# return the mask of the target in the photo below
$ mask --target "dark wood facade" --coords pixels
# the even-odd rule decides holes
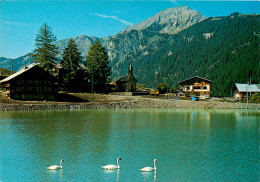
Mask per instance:
[[[55,92],[56,92],[54,82],[55,84],[56,78],[49,73],[44,70],[36,64],[32,64],[30,65],[2,80],[0,82],[2,88],[5,88],[5,93],[10,99],[25,100],[54,100]]]

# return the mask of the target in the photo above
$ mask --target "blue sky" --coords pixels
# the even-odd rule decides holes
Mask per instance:
[[[148,18],[165,9],[173,7],[187,5],[191,8],[198,11],[206,17],[226,16],[234,12],[239,12],[245,14],[252,14],[250,13],[260,14],[260,1],[180,1],[172,0],[154,1],[145,0],[141,1],[135,0],[52,0],[0,0],[0,57],[15,58],[25,55],[27,53],[32,52],[35,47],[35,37],[43,23],[46,22],[52,29],[58,40],[69,38],[81,35],[104,37],[110,35],[114,35],[122,30],[129,25],[138,23]]]

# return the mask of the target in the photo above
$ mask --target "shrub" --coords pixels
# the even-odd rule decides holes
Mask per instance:
[[[167,92],[167,89],[168,85],[164,83],[160,83],[159,85],[158,83],[157,89],[158,89],[160,94],[163,94]]]
[[[255,93],[249,97],[249,102],[254,103],[260,103],[260,93],[257,92]]]

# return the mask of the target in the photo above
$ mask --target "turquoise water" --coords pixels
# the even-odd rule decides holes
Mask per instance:
[[[0,181],[104,181],[221,181],[259,181],[260,177],[259,133],[260,125],[260,111],[220,110],[174,110],[152,109],[135,109],[133,110],[92,110],[70,111],[44,111],[22,112],[0,112]],[[120,170],[110,171],[103,170],[100,166],[108,164],[116,164],[116,157],[121,157]],[[157,164],[157,172],[139,172],[140,167],[152,166],[155,158],[159,160]],[[59,163],[60,159],[64,160],[62,170],[52,171],[46,169],[46,167]]]

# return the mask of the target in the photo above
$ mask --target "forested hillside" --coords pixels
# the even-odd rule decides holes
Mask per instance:
[[[158,83],[167,82],[170,87],[177,87],[177,83],[182,80],[198,75],[204,77],[213,81],[212,88],[212,96],[232,96],[235,87],[235,83],[246,83],[251,78],[253,83],[259,83],[259,68],[260,53],[259,49],[260,23],[260,15],[243,15],[238,13],[234,13],[227,17],[223,17],[209,18],[173,36],[159,49],[152,54],[148,55],[140,61],[132,58],[134,61],[133,66],[135,70],[135,74],[139,83],[143,83],[150,87],[155,87],[155,72],[158,72]]]

